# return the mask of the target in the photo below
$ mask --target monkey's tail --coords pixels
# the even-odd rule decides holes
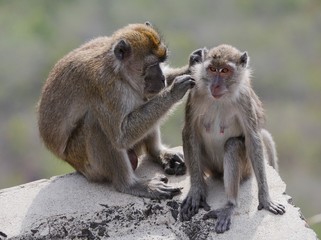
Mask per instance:
[[[271,135],[267,130],[263,129],[262,129],[261,133],[262,135],[262,139],[265,147],[267,158],[268,156],[268,162],[278,173],[278,160],[275,143]]]

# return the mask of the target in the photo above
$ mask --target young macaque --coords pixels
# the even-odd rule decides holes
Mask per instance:
[[[206,186],[204,178],[205,174],[223,177],[227,201],[225,207],[210,212],[205,215],[204,219],[213,218],[217,219],[215,230],[218,234],[229,230],[231,222],[231,217],[237,204],[239,187],[241,181],[248,178],[251,174],[253,169],[258,185],[259,210],[265,209],[275,214],[282,214],[286,211],[284,206],[271,200],[267,183],[265,167],[266,160],[277,170],[277,159],[274,141],[268,131],[263,128],[264,114],[261,102],[251,87],[249,63],[249,58],[247,52],[241,52],[230,45],[221,45],[210,50],[204,49],[197,50],[193,53],[195,60],[200,62],[194,66],[192,77],[196,80],[196,86],[190,91],[186,106],[185,125],[183,131],[183,147],[185,160],[191,176],[191,188],[186,198],[181,205],[181,220],[188,220],[198,212],[199,208],[204,208],[207,212],[210,208],[206,201]]]

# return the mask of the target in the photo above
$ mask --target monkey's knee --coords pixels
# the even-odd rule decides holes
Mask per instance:
[[[227,140],[224,146],[225,153],[226,152],[233,152],[238,153],[245,149],[244,141],[244,137],[232,137]]]

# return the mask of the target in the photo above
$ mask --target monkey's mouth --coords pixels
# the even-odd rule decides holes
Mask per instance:
[[[212,95],[215,99],[219,99],[220,98],[224,95],[225,95],[225,93],[221,93],[219,94],[212,94]]]
[[[225,88],[226,89],[216,88],[212,88],[211,91],[212,96],[216,99],[218,99],[225,95],[227,92],[228,94],[228,90]]]

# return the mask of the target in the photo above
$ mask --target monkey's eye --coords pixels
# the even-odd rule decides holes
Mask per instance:
[[[214,66],[210,66],[209,69],[209,70],[213,72],[217,72],[217,70]]]
[[[224,73],[228,73],[229,71],[229,69],[228,68],[225,68],[221,69],[221,72]]]

